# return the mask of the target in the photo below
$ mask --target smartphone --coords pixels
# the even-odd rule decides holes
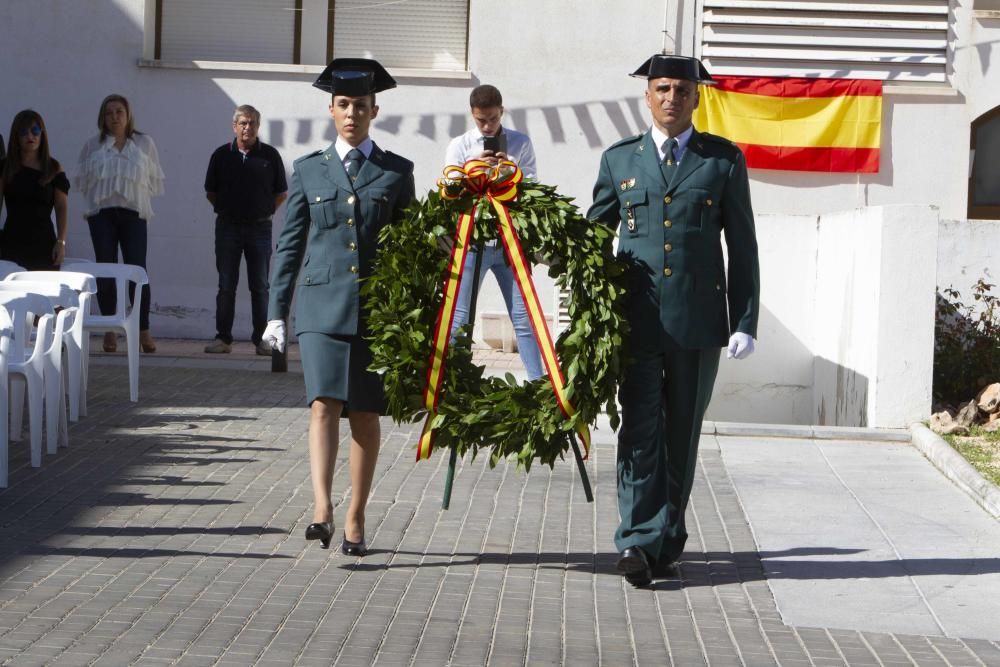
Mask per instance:
[[[497,135],[484,137],[484,150],[493,151],[494,154],[501,152],[506,152],[506,137],[502,133]]]

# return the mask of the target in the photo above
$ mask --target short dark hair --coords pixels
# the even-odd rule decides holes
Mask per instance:
[[[482,84],[473,89],[470,95],[470,107],[483,109],[497,107],[503,107],[502,96],[499,90],[494,86],[487,84]]]

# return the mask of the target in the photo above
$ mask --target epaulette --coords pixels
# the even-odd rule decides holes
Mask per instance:
[[[294,160],[293,165],[323,154],[326,152],[326,149],[319,149],[298,158]]]
[[[727,138],[709,133],[703,132],[699,132],[700,136],[706,140],[711,141],[725,145],[730,146],[735,146],[736,144]]]
[[[608,150],[614,149],[618,147],[631,144],[640,141],[643,137],[645,133],[640,133],[640,134],[629,136],[622,139],[614,143],[608,147]]]
[[[412,161],[400,155],[394,153],[390,151],[384,150],[384,153],[387,159],[397,161],[403,164],[405,169],[412,169],[414,165]]]

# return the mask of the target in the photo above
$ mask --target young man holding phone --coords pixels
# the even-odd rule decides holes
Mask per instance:
[[[492,85],[485,84],[475,87],[470,95],[471,115],[477,127],[451,140],[446,151],[446,166],[460,166],[470,159],[482,159],[492,165],[503,159],[514,162],[528,179],[536,179],[535,155],[530,138],[523,133],[502,127],[503,106],[501,92]],[[530,381],[545,376],[537,344],[521,294],[514,284],[513,271],[506,260],[503,248],[491,240],[483,250],[479,285],[472,286],[477,252],[468,252],[463,275],[469,278],[462,280],[452,328],[452,334],[468,321],[470,304],[474,288],[478,290],[487,272],[492,271],[497,280],[514,328],[519,353]]]

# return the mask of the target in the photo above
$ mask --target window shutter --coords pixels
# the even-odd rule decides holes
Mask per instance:
[[[849,3],[820,0],[704,0],[702,20],[702,57],[712,74],[875,79],[891,81],[945,82],[949,0],[864,0]]]
[[[371,2],[371,0],[337,0],[335,4],[333,49],[335,57],[368,57],[377,59],[384,67],[461,71],[466,69],[466,51],[468,16],[468,0],[420,0]]]
[[[161,49],[160,58],[169,61],[205,60],[214,61],[294,63],[296,0],[162,0]]]

